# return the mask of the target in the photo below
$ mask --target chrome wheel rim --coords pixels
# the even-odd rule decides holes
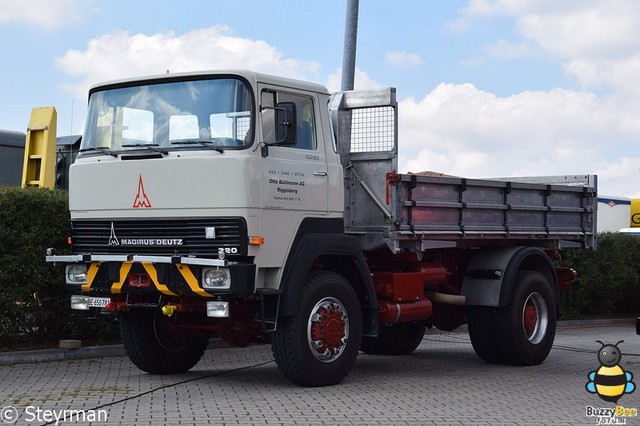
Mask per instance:
[[[309,317],[307,327],[307,337],[309,346],[314,357],[318,360],[325,363],[329,363],[334,361],[340,357],[346,347],[349,335],[349,321],[347,312],[344,306],[338,299],[331,297],[325,297],[318,302],[313,308]]]
[[[539,292],[534,292],[528,296],[524,304],[522,314],[522,326],[526,337],[531,344],[538,344],[543,340],[547,332],[549,320],[549,313],[543,296]]]

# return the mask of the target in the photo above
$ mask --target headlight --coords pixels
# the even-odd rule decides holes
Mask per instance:
[[[229,306],[228,302],[222,301],[210,301],[206,303],[206,311],[208,317],[219,318],[228,318],[230,313]]]
[[[82,264],[74,264],[66,266],[66,284],[87,284],[87,269],[86,265]]]
[[[214,289],[229,289],[231,282],[230,276],[230,272],[228,268],[223,268],[218,267],[214,268],[204,268],[202,272],[202,282],[203,288]]]

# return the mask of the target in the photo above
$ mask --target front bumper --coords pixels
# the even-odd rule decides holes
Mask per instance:
[[[233,298],[246,296],[254,292],[255,264],[246,262],[231,262],[226,260],[191,257],[170,256],[110,255],[79,254],[75,255],[46,256],[46,261],[68,265],[84,264],[87,270],[86,282],[69,285],[80,289],[85,294],[139,294],[144,295],[161,294],[167,296],[212,298],[211,297]],[[230,277],[229,284],[222,289],[203,285],[203,269],[222,268],[228,270]]]

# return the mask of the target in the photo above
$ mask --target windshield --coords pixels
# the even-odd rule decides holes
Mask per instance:
[[[214,149],[243,148],[251,145],[253,136],[252,126],[253,104],[251,92],[243,81],[235,78],[218,78],[205,80],[166,82],[96,91],[90,95],[86,125],[80,151],[102,153],[158,147],[169,150],[180,149]]]

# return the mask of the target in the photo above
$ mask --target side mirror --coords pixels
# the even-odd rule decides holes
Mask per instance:
[[[265,144],[270,145],[291,145],[295,144],[296,138],[296,104],[292,102],[281,102],[274,107],[262,106],[261,110],[264,113],[269,110],[275,111],[275,114],[263,114],[263,120],[270,121],[270,117],[273,121],[273,133],[264,135],[265,139]]]
[[[276,144],[285,145],[291,145],[295,144],[296,138],[296,131],[297,127],[296,120],[296,104],[292,102],[282,102],[277,104],[276,109]]]

